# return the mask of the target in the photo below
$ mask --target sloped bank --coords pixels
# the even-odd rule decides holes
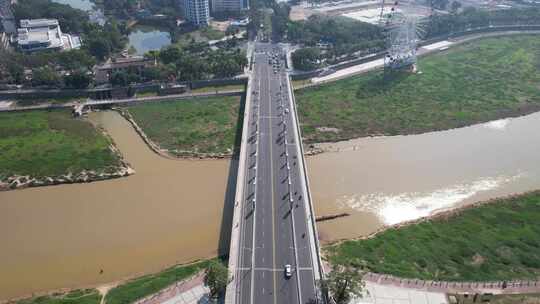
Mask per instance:
[[[490,200],[436,214],[433,216],[385,228],[371,235],[360,239],[340,241],[325,248],[326,259],[331,263],[348,265],[374,273],[387,274],[401,278],[442,281],[492,281],[515,280],[536,280],[540,275],[540,228],[537,224],[540,218],[540,191],[534,191],[529,193]]]
[[[230,158],[238,146],[238,133],[241,128],[241,113],[243,109],[243,100],[237,96],[219,96],[146,104],[142,104],[129,107],[115,109],[130,123],[145,142],[154,152],[162,156],[173,159],[177,158],[188,159],[215,159]]]
[[[34,111],[22,113],[1,113],[2,119],[0,123],[0,147],[4,151],[0,160],[0,191],[42,186],[75,183],[85,183],[127,176],[136,173],[124,159],[121,153],[115,146],[113,141],[105,132],[84,119],[72,119],[68,111]]]
[[[540,110],[539,89],[535,84],[539,81],[539,68],[540,57],[537,52],[540,42],[540,35],[518,35],[493,38],[485,38],[464,43],[441,52],[424,57],[419,60],[419,74],[400,73],[384,78],[381,71],[374,71],[314,87],[296,90],[296,95],[305,143],[334,142],[368,136],[418,134],[433,131],[452,129],[503,118],[526,115]]]

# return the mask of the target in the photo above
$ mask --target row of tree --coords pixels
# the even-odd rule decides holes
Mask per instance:
[[[432,17],[427,24],[426,39],[433,38],[439,36],[460,32],[475,28],[492,26],[511,25],[540,25],[540,8],[534,7],[525,9],[515,8],[503,10],[488,11],[484,10],[479,10],[472,7],[466,7],[462,12],[444,15],[436,15]]]
[[[0,78],[3,83],[17,84],[48,85],[56,87],[88,87],[87,79],[95,63],[103,60],[125,48],[127,40],[125,25],[114,22],[107,22],[104,26],[90,22],[87,13],[67,5],[56,3],[49,0],[19,0],[14,6],[14,14],[17,22],[22,19],[53,18],[58,19],[63,31],[80,35],[84,46],[80,49],[59,52],[45,51],[27,54],[5,50],[0,50]]]
[[[159,51],[151,51],[145,54],[145,58],[157,61],[157,65],[152,67],[146,67],[141,75],[136,71],[131,71],[119,72],[112,75],[111,81],[113,85],[124,85],[135,82],[155,81],[191,81],[215,78],[225,78],[234,76],[243,73],[244,69],[248,63],[245,52],[237,48],[230,49],[226,48],[215,50],[210,49],[207,43],[199,43],[193,42],[183,48],[177,45],[172,45]]]
[[[299,22],[289,22],[288,31],[288,36],[291,41],[304,45],[305,48],[297,50],[292,56],[294,67],[300,70],[312,70],[320,67],[322,62],[331,62],[336,60],[341,56],[358,52],[362,55],[384,50],[385,46],[382,29],[377,26],[342,17],[311,16],[308,20]],[[428,39],[442,36],[482,27],[509,25],[540,25],[540,8],[514,9],[491,11],[480,10],[469,7],[458,13],[459,5],[455,5],[451,14],[433,16],[426,21],[426,35],[421,39]]]

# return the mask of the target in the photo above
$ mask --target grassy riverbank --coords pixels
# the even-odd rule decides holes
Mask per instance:
[[[105,300],[107,304],[125,304],[130,303],[155,293],[175,283],[189,278],[207,267],[210,260],[203,261],[187,265],[177,265],[155,274],[143,276],[126,282],[111,289],[106,295]],[[36,297],[18,301],[17,304],[99,304],[101,300],[101,296],[96,289],[89,289],[85,290],[77,290],[67,293],[57,293],[53,295]]]
[[[75,173],[85,170],[103,170],[114,169],[119,163],[119,158],[109,148],[111,143],[109,139],[99,132],[87,121],[80,119],[72,119],[69,111],[31,111],[33,112],[0,113],[0,180],[13,175],[29,175],[35,177],[55,176],[71,172]]]
[[[419,74],[402,74],[383,82],[382,71],[376,71],[316,87],[297,90],[296,95],[304,136],[308,142],[336,141],[376,134],[394,135],[399,134],[409,134],[460,127],[480,122],[527,113],[540,109],[540,36],[510,36],[484,39],[451,48],[447,51],[428,56],[419,60]]]
[[[122,304],[131,303],[146,296],[150,295],[176,282],[181,281],[190,277],[207,267],[209,262],[208,260],[184,266],[175,266],[156,274],[144,276],[127,282],[112,289],[108,292],[105,298],[107,304]]]
[[[184,99],[173,102],[147,103],[127,108],[137,123],[149,137],[153,141],[174,154],[207,153],[228,154],[232,153],[236,135],[239,125],[239,114],[241,110],[241,97],[236,96]]]
[[[361,267],[373,272],[390,274],[402,277],[432,280],[469,281],[481,281],[537,278],[540,272],[540,191],[498,200],[492,203],[462,211],[457,214],[420,223],[397,229],[388,230],[371,239],[346,241],[334,246],[330,246],[325,249],[331,263],[346,264]]]
[[[43,296],[22,300],[15,302],[18,304],[99,304],[101,300],[101,296],[97,290],[93,289],[88,289],[86,290],[76,290],[68,293],[62,294],[56,294],[48,296]]]
[[[236,91],[245,91],[245,87],[247,87],[243,84],[236,84],[232,85],[212,86],[200,87],[202,88],[193,89],[192,88],[191,93],[204,93],[215,92]]]

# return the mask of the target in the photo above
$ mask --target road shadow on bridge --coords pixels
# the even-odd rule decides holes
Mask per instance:
[[[226,190],[224,200],[218,248],[218,255],[223,259],[227,259],[229,254],[231,231],[232,233],[232,223],[234,207],[239,162],[239,158],[242,135],[243,123],[246,95],[244,94],[241,98],[238,113],[237,126],[235,134],[234,147],[228,170],[228,174]]]

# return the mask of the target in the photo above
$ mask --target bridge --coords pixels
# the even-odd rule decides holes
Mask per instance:
[[[242,137],[229,260],[231,279],[228,285],[225,302],[229,304],[263,304],[324,303],[317,286],[322,274],[317,235],[295,103],[289,77],[284,64],[285,54],[280,47],[270,44],[257,43],[253,57],[253,65],[247,88]],[[290,268],[289,274],[286,268]]]

